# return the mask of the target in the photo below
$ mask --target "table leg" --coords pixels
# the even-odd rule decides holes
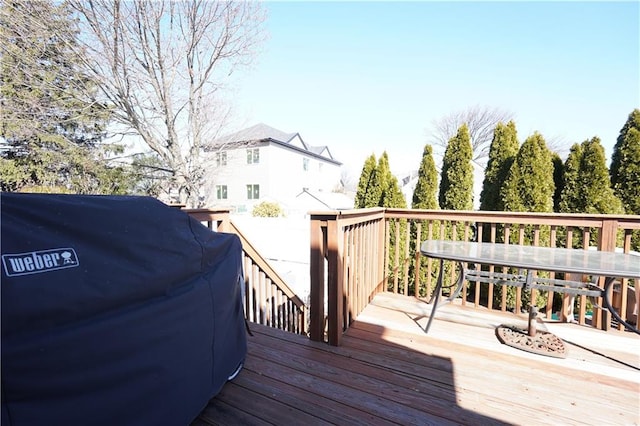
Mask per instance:
[[[466,273],[463,262],[457,262],[457,263],[459,270],[458,280],[457,281],[455,290],[450,294],[449,300],[450,302],[454,300],[458,297],[461,292],[466,276],[465,278]]]
[[[528,334],[531,338],[536,336],[536,323],[535,323],[537,315],[537,308],[535,305],[531,304],[529,308],[528,325]]]
[[[612,286],[615,281],[615,277],[609,277],[605,280],[605,284],[603,294],[603,301],[606,308],[616,320],[626,328],[631,331],[635,333],[640,335],[640,331],[638,327],[638,323],[640,323],[640,321],[637,322],[635,327],[631,324],[621,318],[617,311],[613,307],[610,300],[610,296],[612,293]],[[604,318],[607,320],[609,318]]]
[[[432,308],[427,325],[425,329],[425,333],[428,333],[432,322],[435,316],[435,313],[438,306],[443,286],[444,276],[444,259],[440,259],[440,267],[435,292],[428,303],[433,306]],[[458,262],[457,264],[460,270],[458,280],[455,288],[451,293],[448,299],[443,304],[455,300],[461,292],[465,277],[465,272],[463,262]]]
[[[429,302],[432,306],[432,308],[427,325],[425,329],[425,333],[428,333],[435,315],[439,300],[443,284],[444,270],[444,259],[440,259],[440,269],[438,275],[437,284],[435,290],[435,294],[431,298]]]

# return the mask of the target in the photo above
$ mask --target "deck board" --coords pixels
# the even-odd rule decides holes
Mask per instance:
[[[570,342],[567,359],[556,359],[528,353],[500,344],[495,335],[495,324],[524,321],[521,317],[451,305],[439,310],[429,334],[422,332],[430,311],[421,301],[413,298],[384,293],[377,296],[352,325],[339,348],[311,341],[305,337],[262,326],[251,324],[254,336],[248,336],[249,352],[243,371],[209,402],[193,425],[332,424],[432,424],[436,425],[457,424],[469,425],[544,424],[582,425],[589,424],[640,424],[640,338],[636,335],[616,331],[607,333],[576,324],[540,324]]]

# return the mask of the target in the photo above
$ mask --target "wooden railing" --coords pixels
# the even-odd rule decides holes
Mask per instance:
[[[312,214],[310,242],[311,247],[310,260],[311,279],[310,294],[310,336],[312,340],[323,341],[325,330],[325,308],[327,312],[327,326],[329,344],[339,345],[342,334],[349,324],[364,308],[376,293],[384,290],[385,278],[385,266],[383,262],[385,250],[385,221],[383,209],[363,209],[346,212],[335,212]],[[329,285],[325,287],[325,272]]]
[[[640,229],[640,216],[620,215],[562,214],[390,209],[371,209],[311,213],[311,277],[310,338],[320,341],[326,339],[331,345],[340,345],[341,335],[377,292],[386,291],[419,297],[430,297],[435,285],[437,262],[422,257],[419,248],[422,241],[429,239],[471,240],[476,237],[485,241],[553,247],[590,248],[605,251],[621,250],[626,253],[630,252],[632,231]],[[507,303],[507,287],[490,283],[474,284],[466,283],[461,296],[461,303],[469,306],[518,312],[522,311],[522,288],[515,288],[515,305]],[[543,308],[550,316],[560,296],[549,292],[544,294],[533,291],[527,295],[532,302],[543,297]],[[601,309],[593,309],[591,326],[609,330],[611,322],[609,314]],[[618,309],[626,305],[628,298],[628,280],[621,280],[616,301]],[[585,295],[578,298],[578,322],[586,325],[588,304]],[[561,298],[560,319],[567,314],[568,304],[574,300],[566,296]],[[446,275],[450,283],[455,280],[453,268]],[[622,318],[626,319],[626,309],[619,309]],[[604,278],[600,278],[599,285],[604,286]],[[596,299],[595,304],[600,306],[602,301]]]
[[[304,302],[290,289],[281,277],[260,254],[230,219],[229,210],[195,209],[187,209],[184,211],[211,229],[218,232],[234,233],[240,238],[243,249],[243,264],[245,284],[244,292],[245,302],[245,314],[248,321],[262,324],[300,334],[306,334],[306,311]]]

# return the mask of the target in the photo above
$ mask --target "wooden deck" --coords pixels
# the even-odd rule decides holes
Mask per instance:
[[[495,313],[451,305],[440,308],[428,336],[423,331],[430,310],[425,303],[413,298],[384,293],[376,296],[349,329],[340,348],[314,342],[302,336],[252,324],[253,337],[249,335],[249,352],[244,369],[233,382],[229,382],[202,412],[192,425],[337,424],[501,425],[505,424],[538,425],[636,425],[640,423],[640,337],[631,333],[601,331],[573,324],[547,323],[539,325],[563,339],[568,347],[568,358],[558,359],[529,353],[500,344],[495,335],[495,326],[502,324],[524,325],[526,320],[515,315]]]

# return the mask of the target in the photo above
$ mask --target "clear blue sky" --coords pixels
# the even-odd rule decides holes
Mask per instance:
[[[629,113],[640,106],[640,2],[300,2],[267,2],[269,38],[253,69],[243,74],[236,97],[236,111],[240,127],[263,122],[286,132],[299,132],[304,140],[313,145],[328,145],[335,157],[358,174],[366,156],[388,150],[392,171],[401,172],[418,168],[423,147],[428,141],[433,121],[455,111],[478,105],[500,108],[514,113],[520,142],[537,130],[546,138],[564,141],[566,147],[594,136],[601,137],[609,161],[613,144]]]

